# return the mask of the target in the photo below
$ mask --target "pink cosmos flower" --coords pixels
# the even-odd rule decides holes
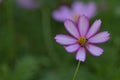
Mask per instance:
[[[62,22],[66,20],[66,19],[70,19],[76,22],[77,22],[79,16],[84,15],[88,17],[89,18],[93,18],[91,17],[95,16],[96,11],[96,7],[95,3],[91,2],[87,4],[85,4],[81,2],[75,2],[72,4],[72,8],[70,9],[66,6],[61,6],[60,9],[54,11],[52,15],[55,20]]]
[[[39,6],[37,2],[37,0],[16,0],[19,6],[20,6],[27,9],[34,9],[38,7]]]
[[[86,49],[94,56],[99,56],[103,53],[103,49],[95,45],[96,44],[104,43],[105,42],[109,40],[110,36],[111,35],[107,32],[109,31],[105,31],[103,32],[97,33],[99,30],[101,26],[101,20],[97,20],[93,23],[91,27],[89,29],[89,19],[85,16],[80,16],[82,17],[79,17],[77,26],[73,21],[72,21],[68,19],[64,22],[64,25],[66,29],[70,34],[71,36],[63,34],[60,34],[56,35],[55,39],[57,43],[58,43],[62,45],[63,45],[67,52],[73,53],[71,52],[76,52],[76,60],[78,60],[84,62],[86,58]]]

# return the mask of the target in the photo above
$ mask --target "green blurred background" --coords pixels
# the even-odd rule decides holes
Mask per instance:
[[[40,6],[38,8],[34,9],[29,9],[23,8],[17,5],[15,1],[16,0],[4,0],[4,1],[0,3],[0,80],[71,80],[74,72],[77,65],[77,61],[75,59],[75,54],[70,54],[65,51],[63,47],[55,42],[54,37],[56,34],[63,33],[67,33],[65,29],[64,28],[63,23],[58,22],[53,19],[51,15],[54,10],[59,8],[62,4],[70,6],[75,0],[38,0],[38,2]],[[85,62],[81,64],[80,68],[78,73],[77,80],[120,80],[120,0],[91,0],[96,2],[97,6],[97,14],[94,18],[90,19],[92,24],[95,19],[101,19],[102,21],[102,29],[100,30],[107,30],[110,32],[111,36],[110,41],[104,44],[99,45],[105,50],[103,55],[99,57],[95,57],[91,56],[87,51],[87,58]],[[90,1],[88,0],[81,0],[86,3]]]

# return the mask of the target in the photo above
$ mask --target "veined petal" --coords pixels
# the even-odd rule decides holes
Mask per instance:
[[[80,36],[78,31],[74,22],[70,20],[66,20],[64,23],[64,25],[67,31],[76,38],[79,38]]]
[[[110,34],[106,31],[99,33],[89,39],[88,38],[88,42],[93,43],[103,43],[109,40],[110,37],[109,36]]]
[[[66,46],[64,47],[68,53],[69,52],[72,53],[72,52],[76,52],[80,47],[80,45],[78,44],[74,44],[72,45]]]
[[[89,21],[87,17],[85,16],[81,16],[78,21],[78,28],[81,36],[85,36],[88,30],[89,26]]]
[[[78,60],[84,62],[86,58],[86,53],[85,48],[81,47],[76,54],[76,60]]]
[[[89,38],[95,34],[96,34],[96,32],[100,29],[101,25],[101,20],[96,20],[92,25],[87,34],[86,37]]]
[[[94,56],[99,56],[103,53],[103,49],[99,47],[89,44],[86,46],[86,47],[90,53]]]
[[[62,34],[58,34],[58,36],[57,34],[55,38],[57,43],[64,45],[68,45],[77,43],[77,40],[74,38],[70,36]]]
[[[70,11],[68,7],[64,6],[63,6],[61,7],[59,8],[61,9],[55,10],[52,14],[52,15],[55,20],[63,22],[64,21],[67,19],[72,19],[71,11]]]

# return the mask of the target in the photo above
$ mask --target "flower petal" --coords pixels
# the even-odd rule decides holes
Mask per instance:
[[[94,17],[96,13],[96,4],[93,2],[88,3],[86,6],[86,10],[85,8],[86,12],[85,10],[85,15],[90,18]]]
[[[103,53],[103,49],[99,47],[89,44],[86,46],[86,47],[90,53],[94,56],[99,56]]]
[[[64,21],[67,19],[72,19],[71,12],[68,7],[64,6],[60,7],[60,9],[56,10],[52,13],[52,15],[55,20],[63,22]]]
[[[82,36],[85,36],[88,30],[89,26],[89,21],[87,17],[85,16],[81,16],[78,21],[78,28],[80,32],[81,37]]]
[[[67,31],[76,38],[80,38],[78,37],[80,36],[75,24],[75,23],[70,20],[66,20],[64,23],[64,25]]]
[[[37,1],[33,0],[15,0],[18,5],[24,8],[29,9],[35,9],[39,7],[39,5]]]
[[[103,43],[109,40],[110,37],[109,36],[110,34],[106,31],[99,33],[89,39],[88,38],[88,42],[93,43]]]
[[[96,34],[96,32],[100,29],[101,25],[101,20],[96,20],[91,27],[88,32],[86,36],[88,38],[89,38],[95,34]]]
[[[76,52],[80,47],[80,45],[78,44],[74,44],[72,45],[66,46],[64,47],[68,53],[69,52],[72,53],[72,52]]]
[[[95,16],[96,12],[96,4],[93,2],[89,2],[91,3],[86,4],[82,2],[77,2],[77,1],[72,4],[72,9],[74,13],[74,14],[79,15],[84,15],[88,17],[89,18],[91,18]]]
[[[78,51],[76,55],[76,60],[78,60],[84,62],[86,58],[86,53],[85,48],[81,47]]]
[[[58,36],[57,34],[55,38],[57,43],[64,45],[68,45],[72,44],[77,43],[77,40],[74,38],[70,36],[62,34],[58,34]]]
[[[74,13],[74,14],[79,15],[84,15],[86,5],[82,2],[77,1],[72,4],[72,9]]]

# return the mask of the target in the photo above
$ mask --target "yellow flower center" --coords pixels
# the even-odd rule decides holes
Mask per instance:
[[[75,22],[77,22],[79,17],[79,15],[74,15],[73,18]]]
[[[78,40],[78,43],[83,47],[86,45],[87,41],[87,39],[86,38],[82,36],[82,38],[81,36]]]

